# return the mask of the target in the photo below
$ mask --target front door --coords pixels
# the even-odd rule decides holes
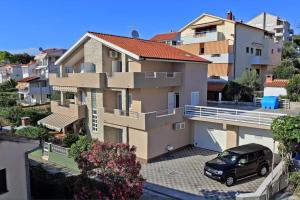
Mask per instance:
[[[199,104],[199,92],[197,91],[193,91],[195,92],[191,92],[191,105],[194,106],[198,106]]]

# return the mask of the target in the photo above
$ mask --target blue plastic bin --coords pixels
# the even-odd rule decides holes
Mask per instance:
[[[276,96],[265,96],[262,98],[261,105],[263,109],[278,109],[279,107],[279,98]]]

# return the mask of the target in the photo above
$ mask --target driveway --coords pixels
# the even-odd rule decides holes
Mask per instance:
[[[203,174],[203,170],[205,162],[212,159],[216,156],[216,152],[194,147],[188,147],[182,150],[163,157],[156,161],[142,166],[142,173],[148,184],[156,186],[153,188],[160,188],[162,193],[167,190],[176,192],[175,190],[198,197],[205,199],[235,199],[235,193],[244,193],[253,192],[257,189],[264,179],[265,178],[258,178],[257,176],[237,182],[235,186],[229,187],[207,177]]]

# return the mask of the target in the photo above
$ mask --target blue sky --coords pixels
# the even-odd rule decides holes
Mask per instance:
[[[19,52],[26,51],[33,52],[39,47],[47,48],[54,47],[68,48],[88,30],[129,36],[133,27],[139,31],[142,38],[149,38],[156,33],[165,32],[172,30],[177,30],[204,12],[225,17],[227,11],[231,9],[238,20],[242,19],[246,21],[264,11],[272,13],[290,21],[296,32],[299,33],[300,29],[295,27],[300,26],[300,0],[193,0],[0,0],[0,17],[1,21],[0,34],[0,50],[7,50],[15,52]]]

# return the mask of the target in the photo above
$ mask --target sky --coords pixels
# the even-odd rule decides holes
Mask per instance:
[[[129,36],[133,29],[138,30],[142,38],[148,39],[157,33],[173,31],[178,30],[191,21],[205,12],[225,18],[227,11],[232,10],[237,20],[242,20],[245,22],[264,11],[277,15],[290,22],[296,33],[300,33],[299,25],[300,27],[300,4],[299,0],[193,0],[0,0],[0,50],[6,50],[15,53],[29,52],[35,54],[39,47],[46,48],[68,48],[80,38],[85,32],[90,31],[100,32],[120,35]]]

